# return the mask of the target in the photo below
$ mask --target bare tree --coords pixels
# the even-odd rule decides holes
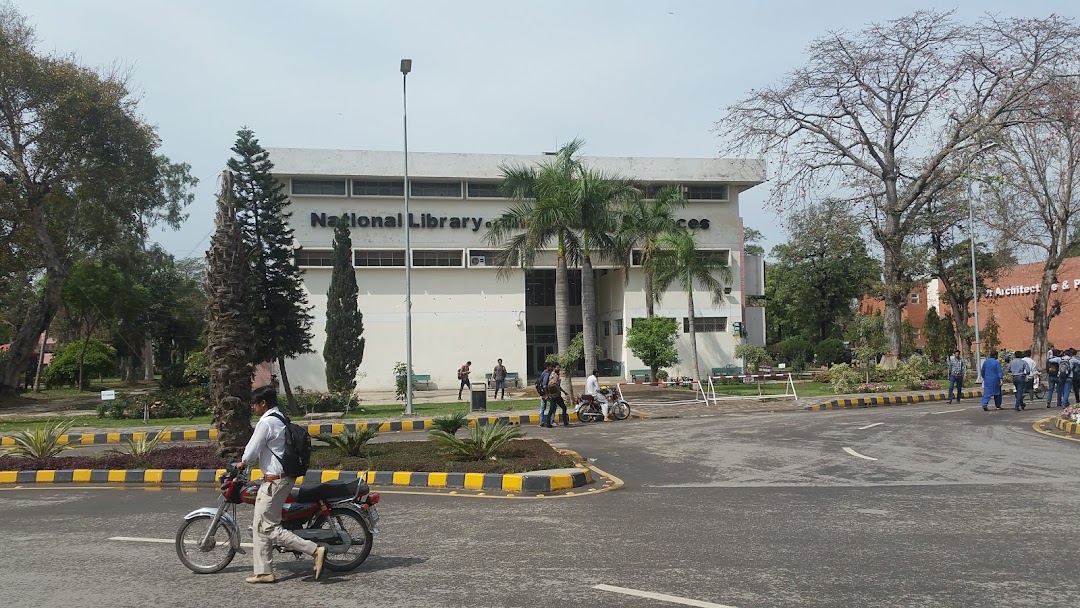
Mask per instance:
[[[1039,287],[1029,316],[1025,320],[1033,324],[1032,347],[1033,355],[1042,365],[1047,349],[1047,334],[1051,322],[1062,310],[1057,271],[1065,258],[1074,253],[1080,245],[1080,232],[1075,225],[1080,216],[1080,76],[1058,77],[1039,91],[1029,109],[1023,112],[1027,119],[1003,131],[987,167],[982,190],[988,199],[987,222],[1003,236],[1020,245],[1040,250],[1045,257]]]
[[[868,27],[858,33],[833,32],[813,42],[808,49],[809,61],[775,85],[754,91],[730,107],[715,127],[725,141],[725,152],[760,154],[775,160],[773,201],[779,210],[787,210],[824,191],[860,207],[884,253],[885,328],[888,339],[887,367],[895,364],[901,342],[901,310],[906,294],[900,287],[905,241],[918,228],[920,211],[966,173],[985,141],[1016,120],[1015,114],[1026,108],[1033,91],[1045,84],[1048,70],[1076,54],[1077,29],[1070,20],[1054,17],[1043,19],[999,19],[989,16],[972,25],[957,22],[951,12],[919,11],[909,16]]]

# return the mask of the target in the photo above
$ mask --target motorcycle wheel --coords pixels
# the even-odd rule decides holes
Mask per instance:
[[[577,415],[582,422],[596,422],[602,419],[602,415],[597,406],[591,404],[582,407]]]
[[[332,571],[341,572],[354,569],[366,560],[370,552],[373,538],[366,521],[350,509],[338,507],[331,509],[330,517],[334,519],[335,523],[349,535],[352,541],[349,551],[345,553],[334,553],[328,550],[325,559],[325,566]],[[330,521],[323,519],[318,527],[325,529],[331,529]]]
[[[1038,388],[1034,389],[1034,393],[1036,398],[1042,400],[1045,396],[1045,388],[1042,384]]]
[[[201,515],[185,521],[176,534],[175,545],[178,557],[184,565],[195,573],[208,574],[220,571],[231,562],[236,553],[231,536],[231,532],[227,526],[219,522],[217,529],[210,539],[212,546],[207,550],[200,550],[199,545],[213,521],[213,516]]]
[[[618,401],[610,407],[610,412],[616,420],[624,420],[628,418],[630,414],[630,407],[626,401]]]

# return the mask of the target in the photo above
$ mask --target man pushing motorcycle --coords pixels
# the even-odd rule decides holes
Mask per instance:
[[[277,406],[277,391],[271,386],[264,386],[254,390],[252,410],[260,418],[246,447],[241,461],[234,465],[239,469],[259,461],[264,475],[254,504],[253,534],[254,575],[245,579],[248,584],[275,583],[272,565],[272,557],[275,545],[285,549],[312,555],[315,561],[315,580],[320,578],[325,560],[326,548],[312,541],[303,539],[281,526],[282,508],[296,482],[295,477],[285,477],[281,460],[284,456],[286,427],[283,416]]]

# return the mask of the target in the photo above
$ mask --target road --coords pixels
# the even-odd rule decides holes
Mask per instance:
[[[0,526],[9,556],[0,602],[9,605],[70,606],[314,605],[353,606],[367,601],[382,606],[492,607],[529,606],[647,607],[681,605],[642,596],[661,593],[690,605],[743,608],[889,606],[1076,606],[1080,601],[1080,582],[1074,573],[1080,554],[1075,516],[1080,479],[1080,444],[1036,434],[1030,426],[1048,410],[982,412],[975,406],[936,404],[852,411],[742,415],[617,423],[529,431],[581,452],[626,483],[622,490],[566,498],[500,499],[384,492],[381,529],[369,561],[356,571],[311,581],[311,562],[278,557],[279,584],[251,588],[241,581],[250,572],[251,556],[239,556],[224,573],[193,575],[180,564],[170,544],[109,541],[114,536],[171,539],[184,512],[215,501],[213,490],[78,488],[5,489],[0,492],[5,510]]]

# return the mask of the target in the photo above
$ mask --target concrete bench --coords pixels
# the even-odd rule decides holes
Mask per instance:
[[[640,381],[650,381],[651,377],[651,369],[646,369],[642,370],[630,370],[631,381],[638,382],[640,377]]]
[[[431,374],[413,374],[412,378],[414,386],[423,382],[425,389],[430,389],[431,379]]]
[[[513,386],[517,388],[521,387],[520,375],[516,372],[507,372],[506,377],[507,386]],[[492,373],[485,373],[485,379],[488,384],[493,386]]]
[[[710,376],[735,375],[742,375],[743,372],[741,367],[737,366],[726,366],[722,367],[711,368]]]

